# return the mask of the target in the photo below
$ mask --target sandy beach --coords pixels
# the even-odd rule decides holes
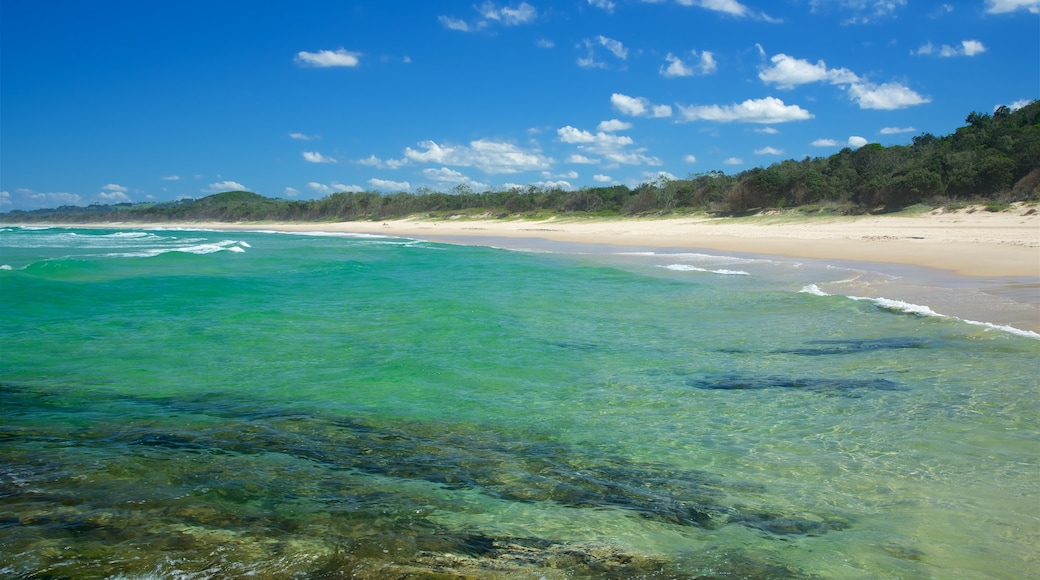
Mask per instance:
[[[948,212],[941,209],[914,215],[835,217],[791,217],[782,214],[762,215],[746,218],[632,218],[616,219],[554,218],[540,221],[460,218],[318,223],[199,223],[162,225],[234,230],[259,228],[282,231],[321,231],[383,234],[441,240],[452,238],[536,238],[566,242],[634,246],[707,249],[767,255],[911,265],[950,271],[964,277],[1040,277],[1040,212],[1034,207],[1019,205],[1006,212],[989,212],[977,207]]]
[[[918,213],[874,216],[809,217],[786,214],[768,214],[739,218],[686,217],[678,218],[628,218],[604,219],[561,217],[537,221],[454,216],[442,219],[416,218],[382,221],[303,223],[238,223],[206,222],[152,224],[148,226],[198,228],[221,230],[265,230],[291,232],[336,232],[410,237],[432,241],[523,248],[538,242],[694,250],[862,264],[900,282],[866,289],[831,288],[828,292],[851,295],[854,291],[925,305],[942,314],[1040,332],[1040,212],[1035,205],[1017,204],[1009,210],[994,213],[975,206],[954,211],[941,209]]]

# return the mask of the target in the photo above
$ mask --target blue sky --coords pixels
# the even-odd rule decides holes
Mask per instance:
[[[272,197],[312,199],[337,191],[449,191],[461,184],[478,191],[529,184],[569,189],[671,178],[715,170],[733,173],[787,159],[822,156],[870,142],[904,144],[920,133],[946,134],[961,126],[968,112],[1020,105],[1040,96],[1040,0],[921,1],[917,0],[725,0],[324,1],[266,2],[227,0],[161,2],[98,0],[4,0],[0,8],[0,210],[198,197],[231,189],[245,189]]]

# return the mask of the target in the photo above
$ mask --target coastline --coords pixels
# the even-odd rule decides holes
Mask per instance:
[[[939,209],[912,215],[811,217],[777,214],[740,218],[622,218],[614,219],[558,218],[534,220],[454,217],[442,219],[411,218],[385,221],[276,223],[266,222],[224,222],[59,224],[63,227],[119,227],[239,231],[319,232],[407,237],[437,242],[494,246],[514,249],[579,244],[588,247],[656,249],[663,252],[694,251],[810,261],[863,271],[885,278],[885,284],[823,287],[826,293],[897,300],[923,305],[940,314],[1040,333],[1040,212],[1020,204],[1005,212],[988,212],[975,207],[950,212]]]

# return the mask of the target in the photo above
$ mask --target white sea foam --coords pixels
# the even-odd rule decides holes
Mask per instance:
[[[106,257],[126,257],[130,258],[143,257],[152,257],[173,252],[186,253],[198,255],[210,254],[222,251],[228,251],[238,253],[245,252],[238,241],[232,240],[225,240],[220,242],[183,246],[148,248],[132,252],[121,252],[105,254]]]
[[[962,319],[967,324],[982,326],[990,329],[997,330],[1033,339],[1040,339],[1040,333],[1016,328],[1009,325],[1000,325],[977,321]]]
[[[13,270],[13,267],[9,265],[5,264],[1,265],[0,266],[0,270]]]
[[[972,325],[985,327],[990,330],[996,330],[1034,339],[1040,339],[1040,333],[1016,328],[1009,325],[1002,325],[965,319],[939,313],[927,306],[908,302],[880,297],[874,298],[855,296],[846,296],[850,300],[871,302],[879,308],[893,312],[925,317],[931,317],[955,320]],[[823,291],[815,284],[809,284],[801,289],[800,292],[824,297],[833,295]]]
[[[832,295],[823,291],[815,284],[809,284],[801,289],[799,293],[806,293],[818,296],[829,296]]]
[[[718,269],[713,270],[685,264],[671,264],[660,267],[675,271],[690,271],[710,273],[724,275],[751,275],[747,272],[738,270]]]

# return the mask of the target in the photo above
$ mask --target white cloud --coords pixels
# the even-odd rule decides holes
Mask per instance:
[[[815,64],[802,59],[796,59],[784,54],[777,54],[771,58],[772,66],[759,72],[759,77],[763,82],[776,84],[780,89],[789,89],[798,85],[816,82],[826,82],[833,85],[847,85],[849,97],[863,109],[876,109],[891,110],[930,102],[930,99],[923,97],[911,89],[898,83],[886,83],[879,85],[866,81],[848,69],[828,69],[822,59]],[[971,44],[971,50],[976,51],[984,50],[979,42],[978,46]],[[932,50],[923,46],[921,50]]]
[[[346,51],[345,49],[341,48],[335,51],[323,50],[316,53],[301,51],[296,56],[296,62],[305,65],[322,68],[331,67],[354,67],[358,65],[360,53]]]
[[[652,105],[646,98],[640,97],[632,97],[618,93],[614,93],[611,97],[611,102],[615,109],[624,114],[635,116],[647,116],[657,118],[669,117],[672,113],[672,108],[668,105]]]
[[[760,149],[758,149],[753,152],[757,155],[780,155],[783,153],[783,149],[778,149],[770,146],[765,147]]]
[[[578,144],[587,145],[590,150],[596,151],[613,150],[630,145],[634,142],[630,137],[601,131],[596,134],[570,126],[566,126],[557,130],[557,134],[562,142],[572,144]]]
[[[125,202],[129,202],[130,198],[126,194],[122,192],[99,192],[97,197],[104,201],[120,203]]]
[[[0,191],[0,207],[8,205],[12,205],[11,196],[8,191]]]
[[[588,0],[588,4],[595,7],[602,9],[610,13],[612,13],[616,5],[613,1],[607,0]]]
[[[1030,104],[1033,102],[1033,99],[1021,99],[1023,100],[1018,100],[1010,104],[1009,108],[1013,111],[1017,110]]]
[[[854,148],[858,148],[868,143],[867,139],[859,136],[850,136],[844,144],[834,139],[817,139],[812,142],[811,145],[817,147],[836,147],[846,145]]]
[[[161,180],[172,181],[177,181],[181,179],[181,177],[177,175],[170,175],[168,176],[161,176],[160,178]]]
[[[299,191],[296,189],[292,187],[286,187],[283,192],[284,195],[288,197],[295,197],[299,195]]]
[[[312,163],[337,163],[336,159],[329,157],[323,155],[318,152],[303,152],[302,155],[305,161]]]
[[[739,17],[743,17],[749,15],[749,9],[735,0],[678,0],[678,3],[685,6],[698,6],[703,8],[728,14]]]
[[[717,70],[717,64],[714,59],[713,53],[706,51],[701,52],[699,58],[696,50],[690,52],[697,59],[697,63],[693,65],[689,65],[685,63],[677,56],[669,52],[665,58],[669,63],[667,67],[662,66],[659,73],[666,77],[680,77],[693,76],[697,74],[705,75],[713,73]]]
[[[308,135],[303,133],[295,132],[289,134],[289,138],[296,140],[302,140],[307,141],[320,139],[320,135]]]
[[[593,180],[599,183],[608,183],[614,181],[610,176],[602,174],[596,174],[593,176]]]
[[[403,191],[408,191],[411,187],[410,183],[406,181],[401,181],[401,182],[376,178],[373,178],[368,181],[369,185],[376,189],[382,190]]]
[[[341,192],[362,192],[363,188],[357,185],[348,185],[336,182],[328,184],[324,184],[316,182],[308,182],[308,187],[315,191],[326,195]],[[294,188],[286,188],[286,194],[291,196],[299,193]],[[290,193],[291,190],[296,193]]]
[[[488,187],[488,184],[478,182],[459,172],[446,167],[438,169],[428,168],[423,170],[424,176],[429,180],[442,183],[465,184],[476,189],[484,189]]]
[[[766,127],[756,128],[752,130],[757,133],[772,134],[777,134],[780,132],[776,128],[770,127]]]
[[[761,71],[758,76],[763,82],[776,84],[780,89],[790,89],[798,85],[816,82],[826,82],[837,85],[853,83],[860,80],[857,75],[845,68],[833,69],[828,69],[822,59],[813,64],[803,59],[797,59],[782,53],[771,57],[772,66]]]
[[[97,194],[97,197],[102,200],[110,202],[129,202],[130,198],[126,194],[129,188],[116,184],[111,184],[111,183],[101,187],[102,191]]]
[[[1023,9],[1027,10],[1031,13],[1037,14],[1040,13],[1040,0],[987,0],[987,5],[986,12],[995,14],[1008,13]]]
[[[885,135],[894,134],[909,133],[917,131],[913,126],[901,128],[899,127],[886,127],[881,129],[879,133]]]
[[[469,146],[441,145],[431,140],[420,142],[419,146],[424,150],[418,150],[408,147],[405,151],[405,159],[411,162],[459,166],[471,166],[489,174],[506,174],[548,168],[553,161],[536,150],[524,150],[513,144],[482,139],[470,142]]]
[[[203,192],[214,193],[220,193],[230,191],[245,191],[247,190],[246,186],[234,181],[226,180],[221,182],[211,183]]]
[[[583,155],[579,154],[573,154],[568,156],[565,163],[580,164],[599,164],[601,161],[598,159],[593,159]]]
[[[974,56],[986,51],[986,47],[979,41],[975,40],[965,40],[961,42],[962,48],[962,53],[967,56]]]
[[[645,181],[651,181],[660,183],[678,180],[678,177],[666,171],[651,172],[644,172],[643,177]]]
[[[931,102],[931,99],[922,96],[906,86],[896,83],[885,83],[877,86],[871,83],[857,83],[849,87],[849,97],[863,109],[892,110]]]
[[[609,120],[600,122],[597,128],[600,131],[609,132],[613,132],[627,130],[631,128],[633,124],[616,119]]]
[[[552,48],[556,45],[552,40],[543,38],[539,38],[535,43],[537,47],[542,48]]]
[[[573,190],[574,188],[572,184],[567,181],[563,180],[557,181],[539,181],[532,184],[546,189],[552,189]]]
[[[704,120],[722,122],[740,122],[770,124],[810,119],[814,116],[806,110],[796,105],[787,105],[781,100],[774,97],[768,97],[761,99],[750,99],[738,104],[722,106],[718,105],[705,105],[679,106],[683,121],[691,121]]]
[[[628,150],[627,147],[633,144],[633,140],[627,136],[600,131],[594,134],[571,126],[566,126],[556,130],[561,142],[577,145],[580,150],[597,154],[611,163],[636,165],[640,164],[655,165],[662,165],[661,160],[655,157],[645,155],[646,149],[642,148]]]
[[[731,157],[723,160],[723,164],[730,165],[739,165],[745,163],[742,159],[735,157]]]
[[[331,186],[323,184],[316,182],[308,182],[308,186],[313,190],[323,194],[329,194],[333,193],[333,189]]]
[[[683,161],[687,163],[696,163],[697,161],[696,157],[692,154],[688,154],[683,157]]]
[[[939,57],[974,56],[982,53],[987,50],[981,41],[974,40],[963,40],[959,46],[942,45],[938,50],[929,42],[923,45],[916,51],[911,51],[911,54],[924,55],[938,54]]]

